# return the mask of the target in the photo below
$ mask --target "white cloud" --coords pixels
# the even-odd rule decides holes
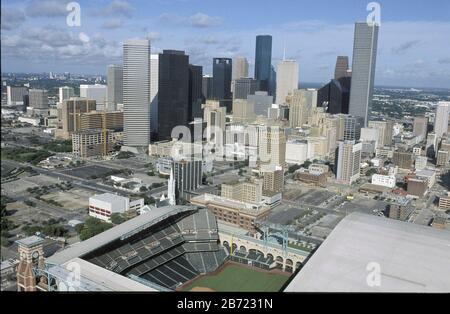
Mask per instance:
[[[175,25],[184,26],[189,26],[197,28],[207,28],[217,26],[222,23],[222,19],[218,17],[210,16],[200,12],[190,16],[183,16],[176,14],[168,13],[164,13],[159,16],[158,20],[163,23],[168,25],[177,26]]]
[[[25,11],[28,16],[33,17],[56,17],[63,16],[67,15],[68,11],[66,9],[67,3],[71,2],[67,0],[33,0],[26,6]]]
[[[16,29],[22,25],[25,20],[25,14],[20,10],[15,8],[3,7],[1,9],[1,29],[4,30],[11,30]]]
[[[130,17],[134,14],[135,9],[129,2],[120,0],[114,0],[111,2],[103,8],[102,8],[97,11],[96,11],[95,15],[102,16],[115,16]]]
[[[197,27],[203,28],[216,26],[221,24],[221,19],[218,17],[213,17],[202,13],[198,13],[189,17],[190,22],[192,26]]]
[[[116,29],[122,27],[124,25],[123,20],[115,18],[117,19],[113,19],[105,21],[102,25],[102,28],[109,29]]]

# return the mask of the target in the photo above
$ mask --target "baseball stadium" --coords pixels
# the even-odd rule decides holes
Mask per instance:
[[[196,206],[181,206],[177,205],[158,208],[129,220],[89,239],[72,245],[44,260],[30,261],[30,267],[25,267],[19,282],[23,290],[59,291],[256,291],[279,291],[293,272],[292,257],[294,253],[291,248],[283,254],[281,245],[264,242],[243,234],[239,234],[218,224],[214,215],[209,209]],[[29,239],[21,242],[19,249],[25,252],[39,251],[40,239]],[[281,263],[279,254],[289,258]]]

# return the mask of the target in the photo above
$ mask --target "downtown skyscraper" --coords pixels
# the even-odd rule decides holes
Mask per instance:
[[[117,104],[123,104],[123,65],[113,65],[115,64],[107,66],[107,102],[106,109],[109,111],[113,111],[117,109]]]
[[[287,102],[287,97],[292,95],[294,90],[298,89],[299,77],[299,67],[298,63],[294,60],[283,60],[278,63],[277,70],[276,98],[276,104],[283,104]]]
[[[163,50],[163,54],[159,54],[158,103],[158,140],[171,140],[173,128],[177,126],[188,126],[189,120],[191,115],[189,105],[189,56],[182,51],[174,50]]]
[[[349,64],[348,57],[346,56],[338,56],[336,61],[335,70],[334,79],[337,80],[340,78],[350,76],[351,71],[350,73],[348,70]]]
[[[237,57],[233,59],[232,72],[232,80],[235,80],[248,77],[248,69],[249,65],[247,59],[244,57]]]
[[[434,132],[438,138],[442,137],[444,133],[448,133],[448,128],[450,109],[450,102],[442,101],[440,101],[436,107],[434,125]]]
[[[271,96],[273,91],[270,91],[270,86],[272,67],[271,69],[272,46],[272,35],[257,35],[256,38],[255,61],[255,73],[254,78],[260,81],[261,86],[261,90],[269,92]]]
[[[190,64],[189,67],[189,110],[188,108],[189,114],[189,122],[193,121],[196,118],[202,118],[202,111],[201,107],[202,103],[202,86],[203,70],[202,66],[199,66]]]
[[[136,39],[124,41],[123,50],[123,92],[124,114],[124,146],[147,148],[150,141],[150,47],[150,41],[146,39],[140,40]]]
[[[158,87],[159,77],[159,54],[151,54],[150,59],[151,57],[150,65],[151,63],[150,71],[151,69],[150,80],[150,98],[151,102],[150,109],[150,123],[152,138],[154,138],[158,132],[158,91],[159,85]]]
[[[220,101],[220,106],[224,106],[227,108],[227,112],[231,112],[232,108],[232,95],[231,90],[232,68],[232,58],[213,58],[213,99]]]
[[[378,34],[379,26],[373,23],[360,22],[355,24],[352,69],[351,89],[350,94],[349,113],[354,116],[364,117],[364,126],[367,126],[370,115],[372,104],[373,88],[374,84],[377,48]]]

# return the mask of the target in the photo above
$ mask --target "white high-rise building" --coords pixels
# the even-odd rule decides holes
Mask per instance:
[[[131,147],[143,147],[147,148],[150,141],[150,77],[151,73],[150,52],[150,41],[146,39],[141,40],[137,39],[125,41],[123,47],[123,81],[124,123],[124,145]]]
[[[150,107],[150,121],[151,131],[156,133],[158,130],[158,95],[159,73],[159,54],[151,54],[150,59],[150,99],[151,103]]]
[[[345,184],[350,185],[360,177],[360,163],[361,159],[362,143],[357,143],[354,141],[339,141],[338,156],[337,169],[336,178],[338,182]]]
[[[24,86],[7,86],[7,104],[8,106],[17,105],[23,105],[24,103],[24,96],[28,95],[28,88]]]
[[[70,98],[75,96],[74,89],[73,87],[65,86],[59,88],[59,102],[61,103],[65,100],[70,99]]]
[[[176,183],[174,177],[174,172],[173,165],[170,173],[170,177],[168,181],[168,199],[169,203],[171,206],[176,205]]]
[[[448,131],[448,126],[450,110],[450,102],[444,101],[440,101],[437,106],[436,111],[434,125],[434,133],[435,133],[437,138],[443,137],[441,136]]]
[[[298,89],[299,77],[299,67],[298,63],[294,60],[283,60],[278,63],[277,69],[276,90],[276,104],[282,104],[286,103],[287,96],[292,95],[294,90]]]
[[[106,104],[107,98],[107,87],[108,86],[99,84],[91,85],[87,85],[84,84],[80,85],[80,97],[95,100],[97,105],[98,105],[102,106]]]
[[[237,57],[233,59],[232,66],[232,80],[234,80],[242,78],[247,78],[248,76],[248,69],[249,65],[247,59],[244,57]]]

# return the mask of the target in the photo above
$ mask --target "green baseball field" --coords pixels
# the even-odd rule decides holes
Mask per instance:
[[[184,291],[199,291],[242,292],[275,292],[280,290],[284,283],[288,280],[289,276],[276,273],[272,273],[265,271],[253,269],[235,264],[226,264],[219,273],[202,276],[181,289]]]

